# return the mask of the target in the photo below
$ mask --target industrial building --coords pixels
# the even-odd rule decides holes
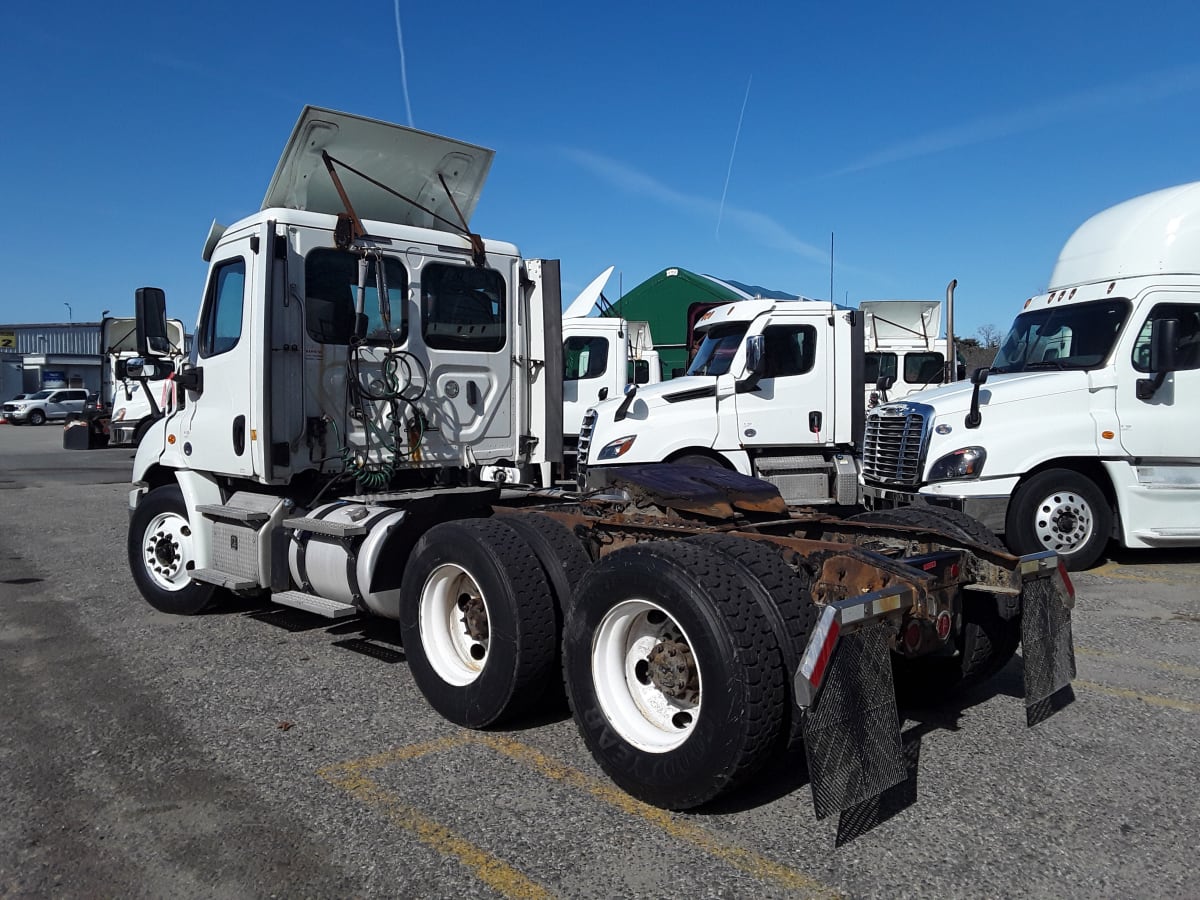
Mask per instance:
[[[101,379],[101,360],[99,344],[100,322],[0,324],[0,400],[6,400],[19,393],[29,393],[52,388],[78,387],[98,392]]]

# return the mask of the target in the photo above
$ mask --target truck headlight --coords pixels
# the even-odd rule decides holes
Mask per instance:
[[[936,481],[979,477],[983,469],[986,458],[986,449],[976,446],[970,446],[956,450],[939,458],[930,468],[928,476],[928,481]]]
[[[632,435],[619,438],[610,442],[601,448],[597,456],[597,460],[608,460],[617,458],[623,455],[631,448],[637,436]]]

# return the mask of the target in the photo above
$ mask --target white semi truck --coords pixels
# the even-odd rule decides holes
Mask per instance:
[[[977,371],[972,384],[952,385],[877,407],[868,418],[863,454],[865,499],[876,510],[918,504],[965,511],[1004,535],[1013,553],[1053,549],[1075,570],[1095,564],[1111,539],[1128,548],[1200,546],[1200,427],[1195,399],[1200,396],[1200,182],[1137,197],[1097,214],[1080,226],[1062,248],[1047,292],[1025,301],[990,368]]]
[[[614,268],[610,266],[588,285],[563,312],[562,330],[564,369],[563,400],[563,428],[564,478],[574,479],[578,436],[587,409],[596,402],[623,395],[627,385],[656,384],[662,380],[662,366],[647,322],[630,321],[617,317],[591,315]]]
[[[867,406],[871,408],[888,399],[898,399],[960,377],[957,365],[952,369],[946,364],[954,355],[952,336],[941,336],[942,302],[934,300],[867,300],[859,303],[858,309],[863,313],[865,329],[865,350],[863,380]],[[947,292],[947,308],[952,309],[953,283]],[[884,379],[886,387],[880,388],[880,379]]]
[[[1023,641],[1028,721],[1066,688],[1073,674],[1069,581],[1052,551],[1014,558],[966,516],[933,521],[920,509],[857,521],[790,512],[772,486],[730,473],[656,465],[627,470],[604,498],[502,490],[484,476],[538,470],[559,461],[561,429],[561,314],[557,262],[523,259],[513,244],[481,238],[468,225],[492,156],[484,148],[334,111],[305,107],[259,211],[211,236],[204,249],[209,271],[190,358],[173,375],[182,400],[152,425],[135,453],[127,551],[134,582],[146,600],[161,611],[192,615],[230,591],[336,618],[371,614],[397,623],[413,679],[434,709],[459,726],[483,728],[555,701],[563,684],[583,740],[604,770],[629,793],[659,806],[688,809],[740,786],[784,746],[804,747],[818,816],[851,807],[906,778],[890,657],[902,678],[927,677],[939,689],[996,672]],[[170,354],[163,292],[145,287],[137,292],[139,350],[152,362]]]
[[[69,449],[92,449],[107,446],[136,446],[152,420],[160,415],[167,379],[185,353],[185,333],[183,323],[177,319],[168,321],[167,339],[171,349],[159,365],[142,364],[136,378],[126,372],[127,361],[140,357],[136,342],[136,318],[104,316],[99,327],[99,348],[102,361],[100,388],[95,403],[88,402],[77,420],[72,421],[64,432],[64,446]]]

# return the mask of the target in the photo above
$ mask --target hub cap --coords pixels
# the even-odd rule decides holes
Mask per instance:
[[[1084,498],[1077,494],[1067,491],[1060,491],[1047,496],[1036,509],[1034,525],[1036,535],[1042,544],[1049,549],[1066,553],[1077,550],[1086,543],[1091,536],[1095,525],[1094,512]]]
[[[143,545],[143,559],[146,571],[154,582],[164,591],[180,591],[190,583],[190,571],[194,568],[191,530],[187,520],[177,513],[163,513],[153,518],[146,529]]]

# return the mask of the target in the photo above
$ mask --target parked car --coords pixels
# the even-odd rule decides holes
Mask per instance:
[[[32,425],[41,425],[47,420],[66,419],[69,414],[82,412],[88,393],[85,389],[65,388],[59,389],[45,390],[4,403],[2,408],[4,416],[11,424],[21,424],[27,422]]]

